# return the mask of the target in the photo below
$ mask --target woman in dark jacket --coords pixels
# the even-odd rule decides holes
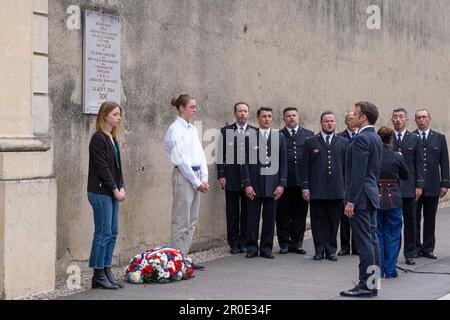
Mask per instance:
[[[119,146],[116,139],[120,133],[122,108],[114,102],[104,102],[100,108],[96,123],[96,132],[90,141],[89,150],[88,199],[93,209],[95,229],[89,263],[89,267],[94,269],[94,275],[92,281],[92,288],[116,289],[124,287],[115,280],[111,273],[112,259],[118,233],[119,215],[119,203],[125,200],[125,190]]]
[[[383,143],[383,149],[382,164],[378,184],[380,200],[380,208],[377,214],[377,233],[380,249],[380,265],[381,277],[386,278],[393,278],[397,277],[396,265],[399,251],[402,225],[402,198],[398,179],[407,180],[408,176],[408,169],[401,153],[392,151],[392,129],[385,127],[378,129],[378,133]]]

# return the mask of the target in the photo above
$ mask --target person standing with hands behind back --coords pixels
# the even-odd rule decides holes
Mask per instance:
[[[209,191],[207,162],[202,146],[200,142],[197,130],[192,123],[194,119],[197,109],[195,98],[186,94],[172,98],[171,105],[177,109],[178,115],[176,119],[169,128],[164,139],[164,147],[174,168],[172,177],[173,193],[171,246],[176,249],[181,250],[186,256],[189,252],[198,218],[200,205],[200,193],[205,193]],[[194,264],[194,269],[204,269],[202,265]]]
[[[94,269],[94,275],[92,279],[92,288],[115,289],[124,287],[115,280],[111,273],[112,259],[118,233],[119,215],[119,203],[125,201],[125,190],[119,146],[116,140],[121,130],[121,124],[122,108],[116,103],[107,101],[103,103],[99,111],[96,122],[96,132],[91,139],[89,149],[88,199],[93,209],[95,229],[89,263],[89,267]]]

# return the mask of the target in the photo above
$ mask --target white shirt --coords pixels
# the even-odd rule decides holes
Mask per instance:
[[[376,127],[372,125],[368,125],[364,127],[359,129],[357,133],[359,134],[364,130],[368,128],[374,128]]]
[[[246,130],[248,125],[247,122],[244,126],[240,126],[240,125],[236,123],[237,129],[238,131],[242,128],[245,133]]]
[[[321,134],[324,140],[325,141],[326,141],[326,137],[328,136],[330,137],[329,141],[330,145],[334,136],[334,133],[330,134],[327,134],[322,131],[321,130]]]
[[[201,184],[208,181],[208,171],[206,159],[202,146],[200,142],[197,130],[194,126],[182,118],[177,116],[176,120],[172,123],[167,132],[164,139],[164,148],[172,164],[178,167],[181,173],[193,186],[196,190]],[[200,166],[200,179],[192,168],[194,166]]]
[[[296,127],[291,129],[292,128],[288,128],[288,130],[291,136],[292,136],[292,131],[295,130],[296,134],[299,132],[299,126]]]
[[[270,133],[271,129],[270,128],[266,129],[264,129],[260,128],[259,131],[261,132],[262,136],[266,138],[267,140],[270,135]]]
[[[395,131],[395,137],[393,138],[398,139],[398,135],[401,134],[401,138],[400,141],[402,141],[405,136],[407,129],[406,131],[406,127],[402,132],[399,132]]]
[[[425,131],[423,131],[419,129],[417,129],[420,136],[420,139],[422,139],[422,134],[425,133],[425,139],[427,139],[430,132],[430,129],[428,129]]]

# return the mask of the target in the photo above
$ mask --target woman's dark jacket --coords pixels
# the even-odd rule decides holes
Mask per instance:
[[[124,188],[124,183],[119,145],[114,138],[118,153],[118,160],[116,157],[113,144],[110,138],[102,132],[99,131],[95,133],[91,139],[89,147],[89,163],[88,184],[87,191],[94,193],[108,195],[113,195],[113,190]]]

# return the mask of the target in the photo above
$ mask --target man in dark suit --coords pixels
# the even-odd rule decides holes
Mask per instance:
[[[344,209],[342,212],[340,222],[340,235],[341,249],[338,254],[340,256],[345,256],[350,254],[356,255],[358,254],[355,246],[353,237],[351,236],[351,232],[349,219],[344,213]],[[350,144],[355,138],[358,131],[354,128],[353,123],[354,115],[353,111],[348,111],[345,116],[345,121],[346,129],[342,132],[341,132],[336,135],[346,138]]]
[[[294,252],[298,254],[306,254],[306,251],[302,248],[306,225],[306,221],[308,210],[308,203],[303,199],[300,185],[301,181],[300,170],[303,164],[301,161],[305,140],[309,137],[313,135],[313,132],[305,128],[299,127],[300,120],[297,108],[286,108],[283,112],[283,118],[286,126],[280,132],[284,135],[286,143],[288,176],[287,181],[287,185],[279,202],[276,220],[276,225],[278,241],[280,246],[280,254],[286,254],[289,252]]]
[[[272,253],[277,204],[287,185],[287,171],[286,148],[284,136],[277,131],[271,130],[273,112],[271,108],[261,107],[257,113],[259,125],[260,127],[256,130],[251,130],[246,138],[246,150],[248,158],[244,165],[241,166],[241,175],[242,183],[247,197],[248,215],[246,240],[247,238],[247,253],[246,258],[253,258],[259,255],[264,258],[270,259],[274,259]],[[262,207],[263,224],[260,244],[258,247],[259,225],[261,213]]]
[[[350,219],[351,227],[359,255],[360,262],[359,267],[359,282],[354,288],[341,292],[340,296],[353,297],[372,297],[378,295],[378,286],[380,279],[380,258],[379,247],[376,232],[376,211],[379,206],[378,179],[381,168],[383,148],[380,137],[376,134],[374,126],[379,116],[377,107],[369,102],[358,102],[355,106],[355,117],[354,121],[355,127],[359,128],[357,136],[347,149],[346,153],[345,184],[345,213]]]
[[[302,161],[302,184],[303,198],[311,204],[311,225],[315,250],[314,260],[321,260],[325,258],[331,261],[337,261],[336,250],[337,252],[337,235],[339,224],[340,216],[343,210],[344,186],[345,153],[348,143],[347,139],[335,135],[335,131],[336,121],[335,116],[330,110],[321,114],[321,122],[322,130],[318,135],[310,137],[306,141]]]
[[[393,110],[392,117],[392,121],[394,128],[393,139],[394,151],[398,151],[402,153],[408,168],[409,173],[408,180],[404,180],[400,181],[400,185],[402,196],[402,209],[404,225],[403,233],[404,235],[404,255],[406,264],[411,265],[415,265],[415,258],[417,254],[416,249],[416,203],[422,193],[422,189],[424,186],[423,153],[421,151],[421,144],[420,139],[416,133],[411,133],[407,131],[406,126],[408,119],[407,111],[401,107]]]
[[[234,107],[234,113],[236,120],[234,124],[225,126],[221,130],[221,135],[220,139],[222,148],[218,153],[220,160],[217,165],[218,177],[221,188],[225,191],[226,203],[227,240],[230,247],[230,253],[234,254],[246,252],[245,245],[245,239],[247,220],[247,206],[245,194],[241,184],[240,171],[240,165],[244,163],[245,152],[244,148],[245,140],[245,134],[250,129],[256,129],[248,124],[249,110],[249,105],[244,102],[237,102]]]
[[[435,243],[435,226],[436,216],[439,199],[444,197],[447,193],[450,186],[449,179],[449,160],[447,143],[444,135],[430,129],[431,117],[427,109],[421,109],[416,112],[415,119],[418,129],[414,132],[418,134],[422,141],[421,152],[424,158],[425,184],[422,196],[418,199],[417,214],[417,230],[416,245],[419,255],[431,259],[438,259],[434,253]],[[423,207],[423,243],[420,242],[421,227],[421,215]]]

